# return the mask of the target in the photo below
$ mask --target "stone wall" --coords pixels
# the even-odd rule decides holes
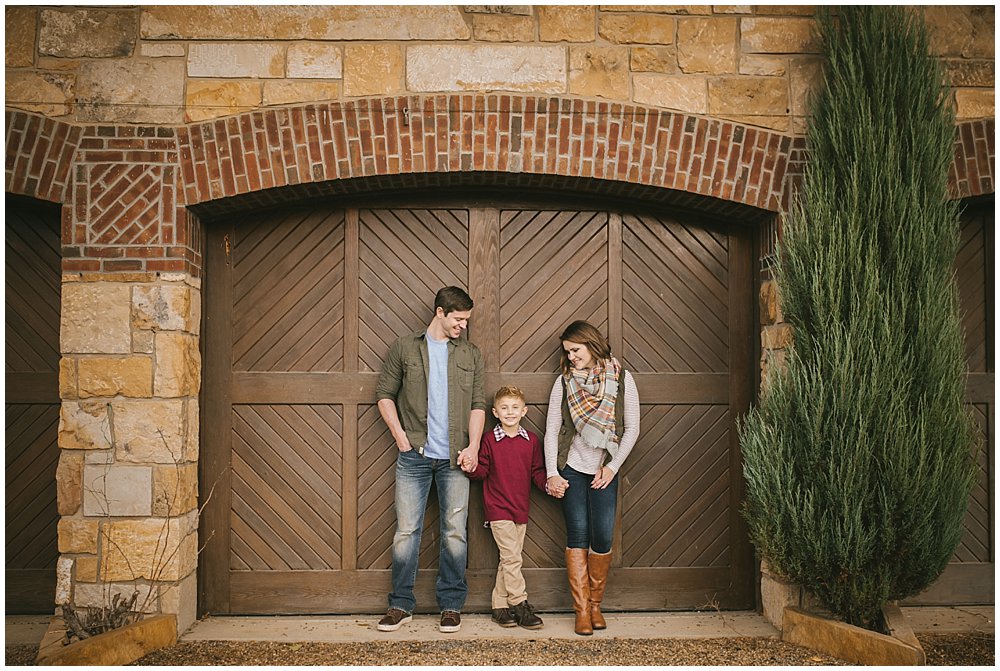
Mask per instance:
[[[251,110],[299,103],[378,96],[488,90],[553,94],[638,104],[800,134],[805,128],[809,93],[819,80],[820,64],[813,32],[815,7],[809,6],[196,6],[132,7],[6,7],[6,106],[68,121],[173,124],[217,118]],[[932,31],[934,51],[941,57],[953,82],[959,120],[994,117],[994,7],[919,7]]]

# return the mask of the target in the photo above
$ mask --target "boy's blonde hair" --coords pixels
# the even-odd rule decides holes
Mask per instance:
[[[501,386],[494,396],[493,406],[496,407],[500,399],[507,397],[514,398],[519,400],[526,405],[526,401],[523,393],[517,386]]]

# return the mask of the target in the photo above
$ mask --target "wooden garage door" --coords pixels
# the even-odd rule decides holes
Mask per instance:
[[[642,402],[642,435],[622,474],[620,518],[612,581],[606,600],[610,609],[688,609],[715,602],[724,607],[752,607],[753,579],[750,551],[738,513],[741,465],[733,426],[736,415],[748,406],[753,386],[752,320],[753,288],[749,245],[742,236],[664,218],[603,212],[484,207],[441,209],[307,209],[223,223],[210,229],[207,253],[202,487],[215,486],[203,516],[202,607],[207,613],[380,612],[390,586],[395,448],[375,405],[374,390],[382,360],[395,337],[426,327],[436,289],[451,284],[467,287],[476,302],[468,335],[484,352],[487,394],[510,382],[525,390],[530,409],[525,423],[541,435],[547,399],[559,362],[558,332],[570,321],[584,317],[609,334],[613,349],[635,375]],[[557,502],[536,491],[525,549],[526,576],[533,603],[544,609],[566,609],[570,603],[563,569],[564,525]],[[497,552],[482,522],[481,487],[474,484],[470,502],[468,611],[488,610]],[[425,525],[417,586],[418,610],[436,611],[433,588],[438,542],[438,513],[433,494]]]
[[[7,613],[52,613],[55,600],[55,568],[58,557],[55,473],[59,455],[57,440],[59,412],[58,384],[60,291],[60,222],[58,209],[7,197],[5,228],[5,549],[5,605]]]

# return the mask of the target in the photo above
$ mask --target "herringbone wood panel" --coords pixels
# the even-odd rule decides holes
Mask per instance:
[[[54,568],[58,557],[56,529],[59,517],[56,505],[56,469],[60,452],[56,440],[59,417],[59,406],[50,404],[5,404],[5,567],[21,569]]]

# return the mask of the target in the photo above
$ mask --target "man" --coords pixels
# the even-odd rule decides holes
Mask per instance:
[[[376,392],[379,410],[397,445],[395,506],[397,526],[393,541],[392,591],[388,596],[389,609],[378,625],[379,631],[395,631],[411,620],[415,604],[413,591],[426,506],[432,482],[436,485],[440,511],[440,548],[436,595],[441,614],[439,630],[446,633],[460,630],[460,615],[468,590],[465,578],[469,481],[461,470],[473,471],[478,463],[478,452],[485,421],[486,402],[484,394],[482,357],[478,347],[460,337],[468,324],[474,302],[463,289],[447,286],[438,291],[434,305],[435,314],[426,330],[401,337],[391,346],[380,375]]]

